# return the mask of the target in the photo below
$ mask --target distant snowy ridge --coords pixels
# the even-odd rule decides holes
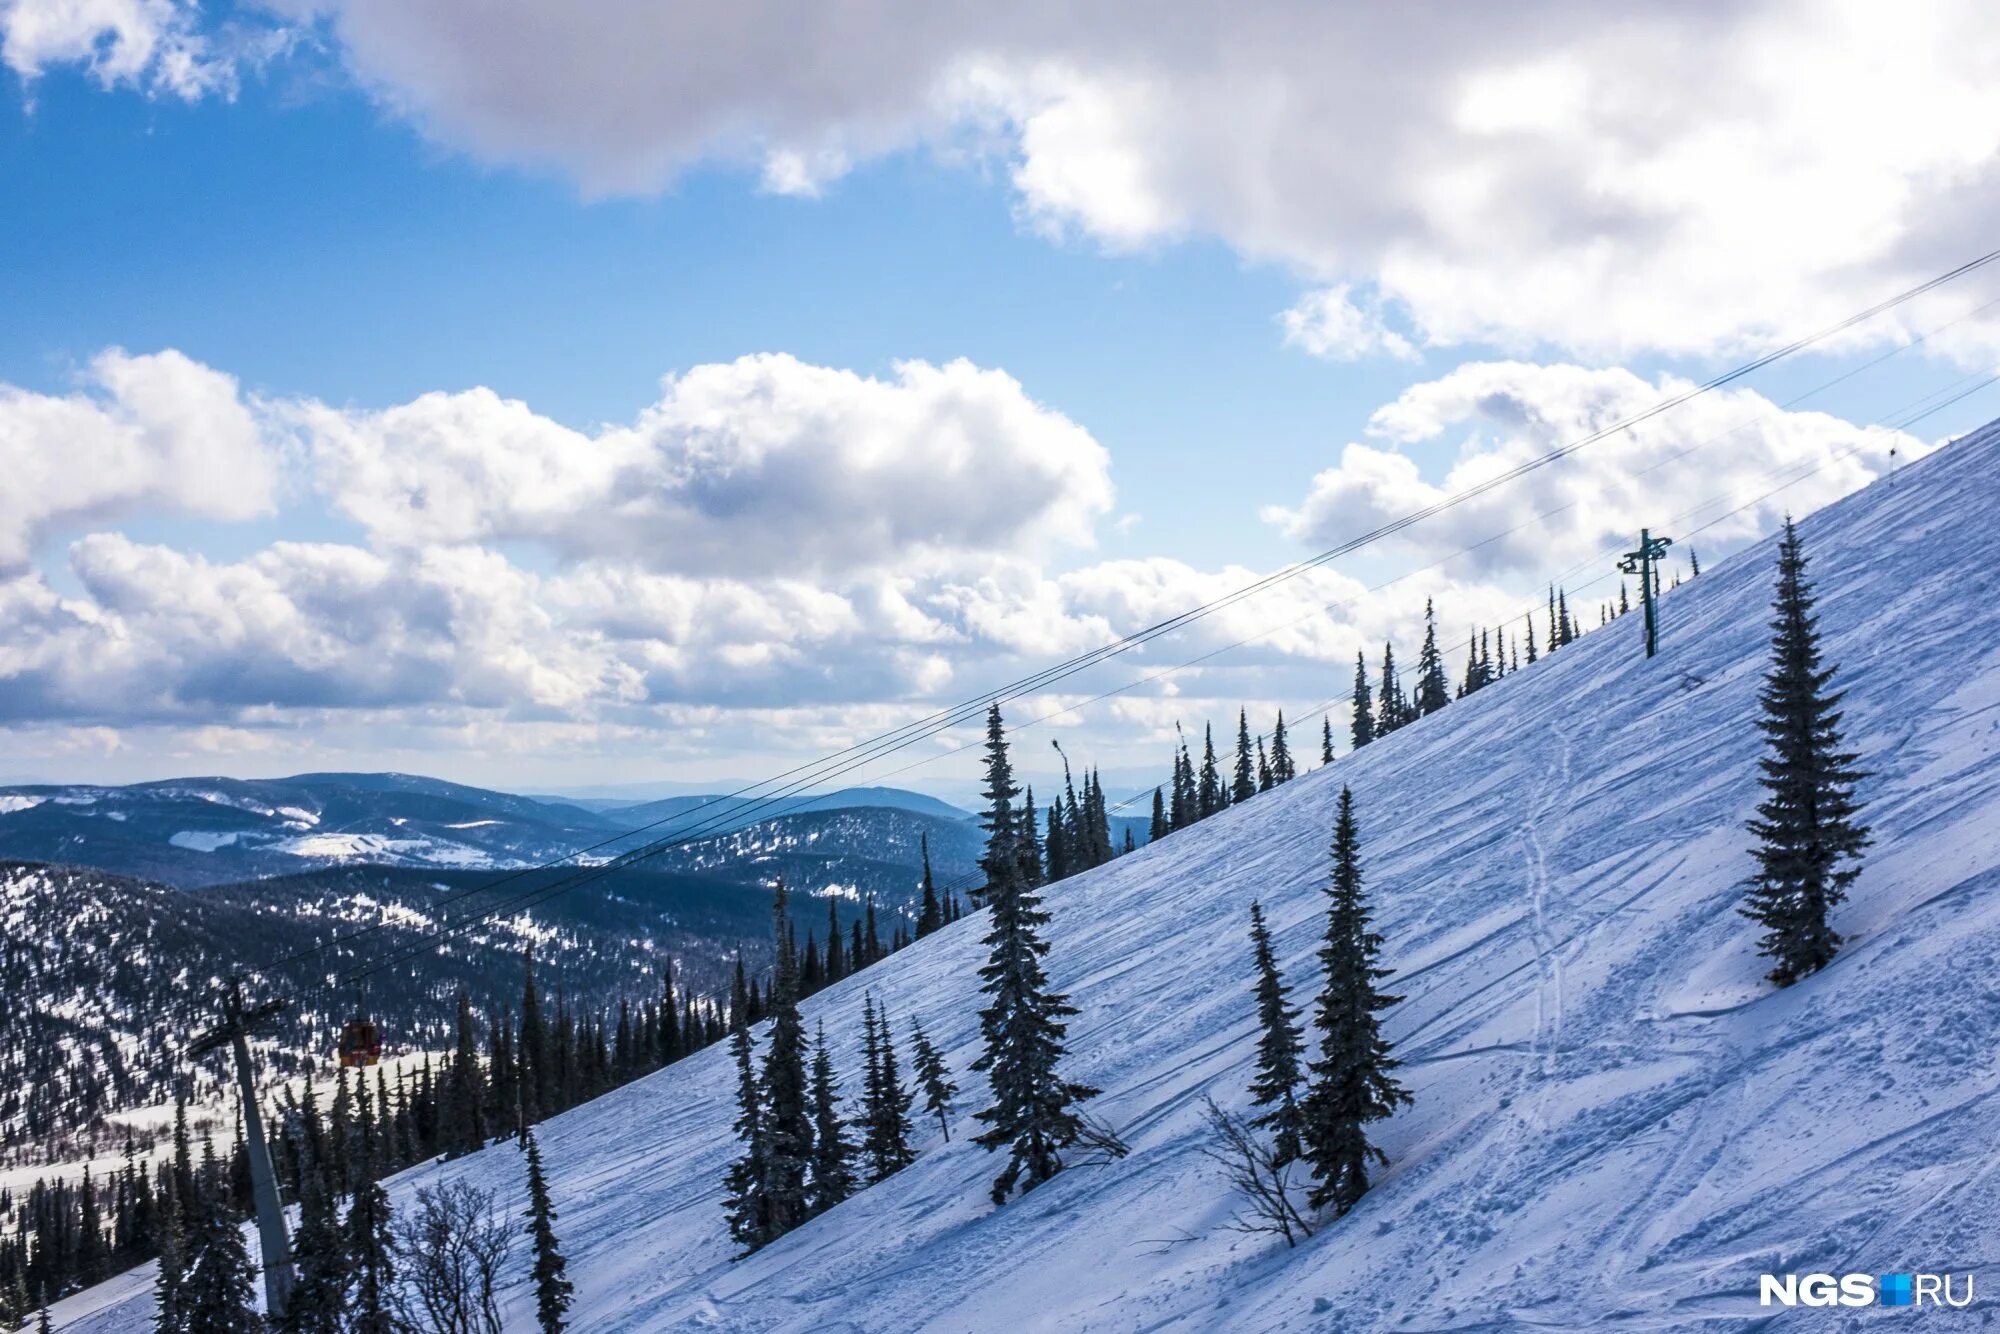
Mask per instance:
[[[2000,1114],[2000,614],[2000,429],[1990,427],[1803,521],[1827,651],[1846,690],[1847,738],[1872,774],[1861,790],[1876,846],[1835,927],[1849,939],[1833,966],[1786,992],[1773,992],[1738,907],[1756,779],[1755,697],[1765,663],[1773,545],[1764,542],[1665,596],[1661,657],[1645,661],[1634,616],[1359,752],[1049,892],[1051,981],[1075,1003],[1067,1073],[1105,1090],[1090,1106],[1133,1146],[1126,1160],[1068,1170],[1027,1197],[995,1209],[985,1195],[997,1161],[966,1140],[985,1085],[972,1074],[983,916],[976,914],[808,1002],[854,1091],[864,986],[886,1006],[901,1033],[919,1016],[967,1088],[954,1141],[927,1129],[917,1163],[743,1261],[731,1262],[719,1205],[733,1112],[730,1055],[720,1047],[546,1124],[542,1132],[583,1330],[1234,1330],[1755,1327],[1761,1272],[1973,1270],[1980,1293],[2000,1295],[2000,1200],[1993,1189]],[[1385,1015],[1415,1106],[1377,1128],[1391,1162],[1356,1211],[1294,1250],[1226,1229],[1237,1202],[1204,1156],[1203,1096],[1242,1107],[1254,1050],[1246,912],[1261,898],[1296,996],[1312,994],[1333,805],[1343,782],[1356,792],[1365,873],[1400,1003]],[[394,1181],[396,1201],[443,1174],[491,1186],[517,1212],[524,1187],[517,1150],[504,1146]],[[143,1329],[143,1297],[74,1323],[88,1331]],[[517,1255],[508,1328],[533,1328],[524,1256]]]

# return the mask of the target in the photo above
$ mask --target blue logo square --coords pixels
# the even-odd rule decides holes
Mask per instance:
[[[1880,1305],[1888,1306],[1910,1306],[1913,1300],[1912,1276],[1908,1273],[1896,1273],[1879,1276],[1878,1284]]]

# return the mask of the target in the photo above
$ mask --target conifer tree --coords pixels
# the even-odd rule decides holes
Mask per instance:
[[[1041,960],[1049,948],[1040,931],[1049,919],[1035,891],[1008,876],[995,883],[989,875],[988,902],[993,914],[983,943],[990,949],[989,962],[980,970],[981,990],[990,998],[980,1017],[985,1046],[973,1068],[989,1075],[993,1104],[977,1114],[990,1128],[975,1141],[992,1152],[1007,1147],[1011,1160],[992,1186],[995,1203],[1003,1202],[1018,1182],[1025,1191],[1050,1178],[1061,1166],[1060,1154],[1084,1129],[1073,1104],[1096,1094],[1094,1089],[1064,1080],[1056,1069],[1063,1052],[1064,1018],[1076,1012],[1064,996],[1049,989]],[[1004,738],[990,746],[989,790],[1002,794],[997,803],[1004,821],[1006,782],[993,780],[992,774],[1007,775]]]
[[[1351,746],[1357,750],[1371,742],[1376,734],[1373,705],[1364,656],[1357,651],[1355,676],[1352,695]]]
[[[484,1145],[486,1137],[484,1113],[484,1078],[480,1067],[477,1046],[477,1029],[468,992],[462,985],[457,994],[456,1047],[448,1077],[446,1150],[454,1156],[475,1151]]]
[[[185,1279],[188,1237],[186,1209],[176,1183],[176,1174],[170,1171],[163,1175],[154,1245],[158,1258],[155,1334],[184,1334],[186,1327],[186,1304]],[[185,1109],[183,1099],[178,1107]]]
[[[1325,980],[1313,1022],[1320,1035],[1320,1059],[1311,1064],[1312,1079],[1304,1103],[1304,1153],[1318,1181],[1308,1201],[1314,1210],[1331,1205],[1337,1217],[1348,1212],[1368,1188],[1367,1166],[1387,1159],[1366,1137],[1367,1124],[1387,1117],[1411,1099],[1392,1076],[1397,1065],[1387,1040],[1381,1036],[1377,1013],[1400,1000],[1375,989],[1390,972],[1377,966],[1382,939],[1369,928],[1370,914],[1363,896],[1352,792],[1343,787],[1332,846],[1333,866],[1326,937],[1320,955]]]
[[[1007,752],[1004,723],[997,702],[989,706],[986,743],[986,771],[983,795],[986,805],[981,824],[987,835],[987,846],[978,864],[986,879],[975,900],[980,903],[998,894],[1009,894],[1020,882],[1020,864],[1016,846],[1017,826],[1014,801],[1019,794]]]
[[[1092,865],[1103,865],[1112,860],[1113,855],[1108,808],[1100,774],[1094,769],[1088,775],[1086,793],[1086,816]]]
[[[919,1021],[912,1020],[913,1069],[925,1100],[926,1109],[935,1115],[946,1140],[950,1139],[949,1119],[952,1109],[952,1099],[959,1089],[950,1079],[950,1070],[942,1055],[929,1040]]]
[[[1153,792],[1153,799],[1148,842],[1156,842],[1169,832],[1168,819],[1164,803],[1164,796],[1161,788],[1156,786]]]
[[[916,928],[917,938],[923,938],[943,926],[942,907],[937,894],[928,846],[927,832],[920,834],[920,849],[922,868],[921,891],[921,906]]]
[[[328,1162],[331,1155],[330,1137],[321,1128],[314,1085],[307,1079],[300,1111],[301,1132],[297,1149],[299,1224],[292,1243],[296,1277],[281,1328],[294,1334],[338,1334],[347,1278],[347,1247],[339,1228],[336,1204],[337,1183]]]
[[[862,1150],[871,1163],[871,1181],[880,1181],[900,1170],[916,1157],[909,1143],[910,1127],[907,1114],[915,1095],[901,1083],[888,1015],[876,1006],[871,992],[864,1002],[864,1043],[867,1067],[863,1119],[864,1137]]]
[[[1535,634],[1532,622],[1532,614],[1524,615],[1524,637],[1526,648],[1526,661],[1528,665],[1533,665],[1538,659]]]
[[[1691,545],[1687,550],[1690,578],[1697,577],[1701,574],[1697,553]]]
[[[1211,725],[1205,725],[1205,744],[1197,791],[1196,819],[1205,819],[1228,806],[1228,793],[1221,781]]]
[[[559,1219],[551,1200],[536,1139],[530,1131],[525,1138],[530,1206],[524,1215],[528,1220],[534,1258],[532,1273],[536,1292],[538,1325],[543,1334],[558,1334],[567,1327],[566,1314],[574,1299],[574,1287],[566,1275],[566,1263],[553,1225]]]
[[[767,1161],[760,1094],[753,1066],[748,1022],[743,1010],[733,1010],[731,1027],[732,1048],[738,1071],[738,1116],[733,1129],[743,1145],[743,1154],[733,1163],[725,1176],[725,1208],[731,1238],[744,1246],[746,1254],[759,1248],[770,1239],[764,1184],[767,1179]]]
[[[546,1111],[552,1110],[553,1098],[549,1085],[547,1029],[541,1009],[534,971],[532,952],[523,950],[524,976],[519,1039],[517,1053],[520,1069],[517,1079],[522,1110],[522,1129],[538,1121]]]
[[[1124,831],[1121,855],[1136,851],[1137,845],[1133,829],[1128,825]]]
[[[857,1150],[847,1135],[848,1122],[841,1116],[838,1080],[826,1045],[823,1024],[816,1035],[812,1059],[813,1153],[809,1205],[812,1214],[820,1214],[849,1197],[857,1186],[852,1166]]]
[[[1375,734],[1380,737],[1399,728],[1406,720],[1406,705],[1395,664],[1392,644],[1385,643],[1376,703]]]
[[[1032,787],[1024,785],[1016,833],[1016,844],[1021,876],[1028,884],[1041,884],[1046,879],[1055,879],[1053,872],[1044,872],[1041,832],[1037,826],[1037,814]],[[1056,833],[1052,820],[1049,837],[1054,840]]]
[[[807,1082],[805,1033],[797,1005],[797,980],[792,952],[781,945],[787,931],[787,895],[781,878],[774,887],[774,930],[779,942],[777,973],[770,992],[771,1028],[761,1086],[765,1181],[763,1191],[768,1240],[798,1226],[808,1217],[807,1174],[812,1152],[812,1127]]]
[[[1321,761],[1322,765],[1330,765],[1335,759],[1333,735],[1329,713],[1323,717],[1322,744],[1322,754]]]
[[[1283,713],[1281,709],[1277,713],[1272,734],[1270,766],[1273,784],[1281,784],[1290,780],[1297,775],[1296,763],[1291,753]]]
[[[1257,792],[1268,791],[1273,784],[1272,770],[1260,736],[1257,743]]]
[[[351,1283],[347,1303],[349,1334],[399,1334],[405,1327],[395,1314],[396,1277],[390,1225],[392,1212],[386,1191],[370,1177],[356,1187],[346,1221],[347,1267]]]
[[[828,900],[828,925],[829,937],[826,951],[824,968],[827,984],[831,985],[846,976],[850,967],[841,950],[841,934],[838,923],[836,906],[833,900]],[[928,864],[927,845],[926,841],[926,864]]]
[[[264,1326],[253,1305],[253,1269],[241,1228],[226,1213],[217,1194],[196,1194],[189,1218],[187,1259],[180,1288],[181,1328],[192,1334],[251,1334]]]
[[[1425,636],[1418,663],[1418,674],[1414,700],[1415,711],[1420,715],[1426,715],[1440,711],[1449,702],[1450,696],[1436,637],[1435,615],[1432,600],[1427,598],[1425,616]]]
[[[1785,987],[1823,968],[1834,958],[1842,939],[1828,924],[1829,910],[1844,901],[1870,839],[1853,792],[1865,775],[1854,766],[1858,755],[1842,750],[1840,691],[1829,689],[1837,668],[1823,662],[1806,555],[1788,516],[1779,548],[1779,571],[1772,628],[1772,662],[1759,698],[1766,753],[1759,763],[1765,796],[1748,828],[1758,842],[1751,852],[1758,866],[1748,883],[1743,913],[1765,929],[1758,952],[1774,961],[1769,979]]]
[[[1245,801],[1258,791],[1252,759],[1252,741],[1247,722],[1247,708],[1239,711],[1239,725],[1231,796],[1234,801]]]
[[[1187,827],[1197,819],[1197,790],[1192,763],[1184,736],[1181,741],[1175,758],[1174,781],[1171,794],[1170,820],[1172,828],[1178,830]]]
[[[1254,1105],[1267,1108],[1253,1123],[1272,1132],[1275,1165],[1280,1167],[1302,1156],[1303,1113],[1297,1098],[1302,1076],[1303,1040],[1296,1008],[1292,1006],[1276,965],[1271,938],[1258,902],[1251,905],[1251,936],[1257,979],[1255,990],[1260,1027],[1256,1075],[1251,1084]]]

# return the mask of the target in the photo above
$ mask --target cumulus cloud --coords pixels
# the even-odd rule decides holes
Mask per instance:
[[[965,363],[899,363],[891,380],[811,366],[785,355],[760,355],[694,369],[666,380],[662,398],[631,424],[586,435],[486,390],[432,394],[380,412],[354,412],[306,402],[285,409],[316,460],[320,484],[336,506],[387,546],[522,540],[540,542],[571,558],[613,558],[684,573],[786,573],[803,576],[966,555],[1089,543],[1094,522],[1113,503],[1107,455],[1083,428],[1031,400],[1011,376]]]
[[[280,462],[234,379],[172,351],[135,356],[113,348],[92,360],[76,393],[47,396],[0,383],[0,471],[8,480],[0,492],[0,572],[22,568],[44,536],[60,526],[107,519],[145,507],[231,521],[269,512],[276,500]]]
[[[1664,531],[1707,525],[1714,546],[1766,531],[1784,510],[1807,511],[1862,486],[1888,469],[1892,448],[1907,460],[1925,450],[1920,440],[1887,428],[1860,426],[1821,413],[1783,410],[1751,390],[1713,391],[1415,526],[1395,538],[1406,550],[1479,544],[1471,557],[1487,570],[1544,570],[1589,557],[1649,526]],[[1668,376],[1652,383],[1626,370],[1503,362],[1467,364],[1438,379],[1413,386],[1371,416],[1370,432],[1383,444],[1349,443],[1336,466],[1317,473],[1299,504],[1267,508],[1264,517],[1301,542],[1327,548],[1493,478],[1532,458],[1616,424],[1691,386]],[[1409,448],[1443,446],[1451,459],[1436,481],[1426,477]]]
[[[1701,352],[1763,344],[1836,317],[1987,246],[1976,225],[2000,195],[2000,56],[1988,7],[1966,0],[1912,7],[1774,0],[1734,6],[1588,5],[1566,0],[1452,8],[1178,0],[1145,14],[1055,3],[744,7],[614,0],[585,9],[514,0],[295,0],[287,7],[317,15],[358,80],[437,139],[491,159],[560,168],[593,192],[657,191],[701,161],[738,163],[774,192],[814,195],[868,157],[923,144],[1002,159],[1030,225],[1130,249],[1201,233],[1296,271],[1312,289],[1285,323],[1296,345],[1328,355],[1402,355],[1409,345],[1557,345],[1607,356],[1642,350]],[[1991,348],[2000,335],[1985,323],[1957,331],[1957,344]],[[1867,336],[1897,337],[1893,319]]]

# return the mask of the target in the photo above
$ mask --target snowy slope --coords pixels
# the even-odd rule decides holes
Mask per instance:
[[[1995,1145],[2000,1117],[2000,590],[1988,548],[2000,531],[2000,429],[1991,428],[1804,522],[1829,647],[1848,689],[1849,737],[1874,772],[1863,791],[1878,843],[1837,925],[1850,942],[1833,967],[1782,995],[1762,983],[1751,924],[1735,915],[1754,791],[1753,699],[1764,657],[1773,554],[1767,542],[1668,595],[1662,658],[1643,661],[1636,615],[1387,740],[1052,892],[1052,976],[1078,1006],[1069,1073],[1106,1090],[1093,1107],[1133,1144],[1126,1161],[1075,1169],[1005,1208],[986,1201],[995,1158],[930,1132],[917,1164],[748,1260],[730,1264],[718,1206],[732,1111],[729,1054],[721,1047],[550,1123],[543,1131],[585,1330],[1181,1330],[1739,1327],[1757,1321],[1756,1278],[1764,1270],[1975,1270],[1982,1295],[2000,1281]],[[1296,990],[1310,992],[1332,806],[1343,781],[1356,790],[1367,873],[1402,1003],[1386,1018],[1416,1104],[1379,1131],[1392,1163],[1354,1214],[1293,1251],[1224,1227],[1235,1204],[1202,1153],[1201,1095],[1241,1106],[1252,1053],[1245,915],[1261,896]],[[809,1002],[849,1073],[858,1068],[860,982],[877,990],[899,1022],[919,1014],[962,1073],[974,1054],[978,916]],[[520,1208],[519,1155],[507,1146],[398,1180],[398,1199],[436,1172],[474,1176]],[[139,1307],[76,1328],[131,1328]],[[515,1288],[514,1328],[532,1319],[525,1288]]]

